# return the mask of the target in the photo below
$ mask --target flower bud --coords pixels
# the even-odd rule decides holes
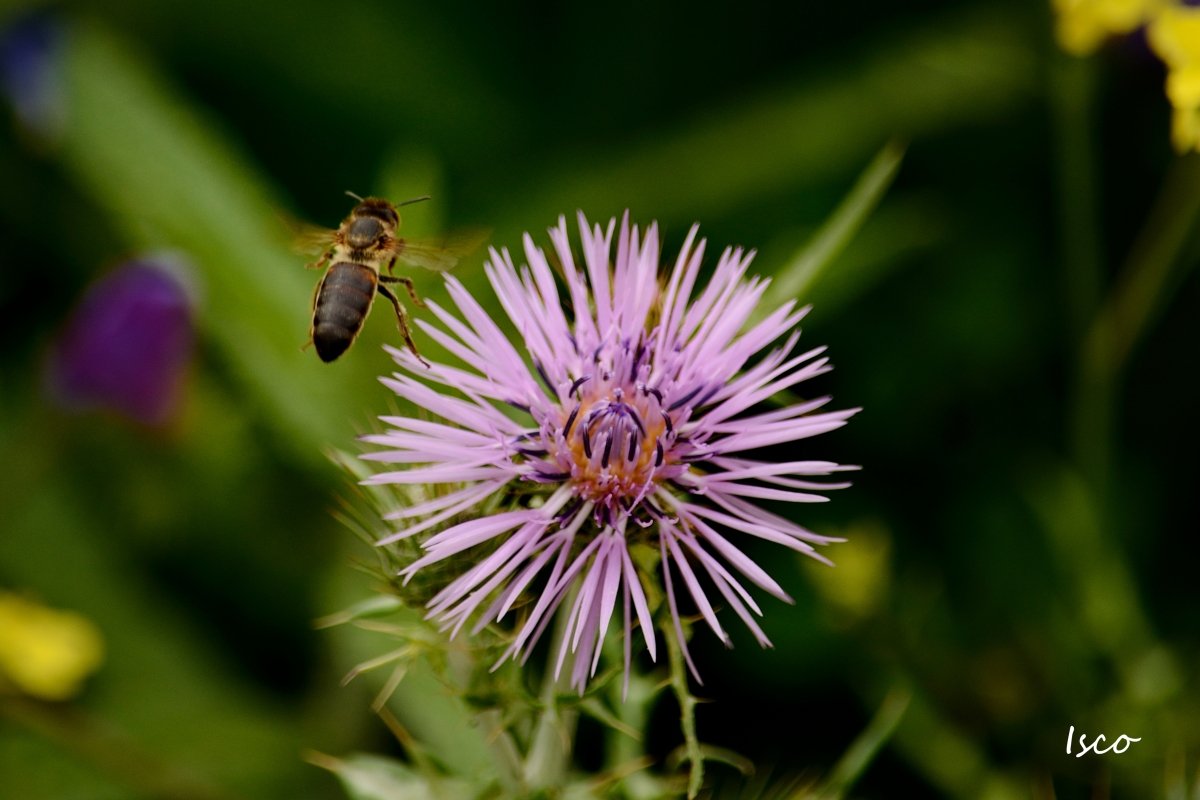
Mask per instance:
[[[69,317],[53,347],[47,373],[49,393],[60,406],[70,410],[106,408],[148,425],[159,425],[170,421],[178,410],[183,380],[194,340],[192,305],[186,285],[177,271],[161,260],[132,261],[94,282]]]

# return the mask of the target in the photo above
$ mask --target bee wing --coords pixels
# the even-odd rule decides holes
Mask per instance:
[[[479,247],[490,236],[490,230],[473,229],[454,233],[447,236],[424,239],[405,239],[401,238],[394,240],[392,247],[398,260],[409,265],[439,271],[445,271],[454,267],[460,259],[468,255]]]
[[[278,211],[277,216],[290,235],[292,250],[298,253],[309,255],[320,255],[334,243],[337,231],[324,228],[296,218],[284,211]]]
[[[326,229],[313,225],[306,225],[304,229],[294,234],[292,242],[292,249],[298,253],[310,255],[319,255],[328,250],[330,246],[334,244],[337,231]]]

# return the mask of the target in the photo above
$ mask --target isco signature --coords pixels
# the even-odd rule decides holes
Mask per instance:
[[[1114,743],[1103,750],[1099,748],[1106,738],[1103,734],[1098,735],[1090,744],[1086,742],[1086,734],[1081,732],[1079,739],[1080,751],[1076,754],[1076,758],[1081,757],[1090,751],[1096,754],[1104,754],[1111,751],[1118,754],[1123,753],[1130,747],[1132,743],[1141,741],[1141,738],[1134,738],[1121,734]],[[1075,728],[1071,725],[1065,750],[1067,754],[1071,755]]]

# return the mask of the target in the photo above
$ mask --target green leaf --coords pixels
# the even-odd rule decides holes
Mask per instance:
[[[491,766],[485,739],[488,732],[477,725],[461,699],[450,693],[438,679],[427,658],[423,656],[413,660],[386,705],[420,744],[452,773],[473,776],[491,773]],[[327,634],[333,650],[335,669],[346,672],[396,646],[393,634],[363,629],[373,621],[367,618],[353,624],[330,627]],[[353,607],[359,603],[373,600],[377,596],[372,582],[338,562],[331,569],[325,602],[328,607]],[[379,693],[387,685],[389,674],[375,670],[362,675],[360,679],[374,693]],[[419,614],[410,611],[416,623],[421,619]]]
[[[174,249],[183,252],[200,273],[204,299],[201,320],[206,332],[297,460],[322,469],[321,448],[352,433],[345,419],[366,404],[360,399],[369,391],[380,391],[373,378],[384,355],[364,341],[334,366],[321,364],[313,353],[300,351],[308,336],[310,296],[318,276],[302,269],[303,259],[290,254],[287,230],[276,214],[282,203],[259,174],[206,118],[196,111],[142,58],[97,24],[79,23],[72,28],[65,60],[68,114],[60,154],[70,176],[107,212],[134,250]]]
[[[870,217],[829,268],[824,270],[803,298],[804,302],[813,304],[814,310],[805,321],[809,325],[834,318],[859,297],[884,280],[896,270],[941,243],[948,227],[948,212],[939,202],[926,196],[889,197]],[[763,304],[764,310],[771,310],[774,306]]]
[[[467,782],[453,779],[439,779],[435,788],[427,780],[396,759],[370,754],[356,753],[343,758],[337,758],[311,750],[305,755],[308,762],[335,773],[351,800],[467,800],[477,794]]]
[[[904,154],[904,146],[894,141],[885,146],[862,173],[853,188],[812,238],[775,277],[770,290],[760,308],[773,309],[791,298],[803,302],[824,271],[845,248],[878,204],[896,176]]]
[[[495,242],[512,246],[523,229],[542,230],[563,214],[581,207],[591,218],[618,215],[625,209],[675,225],[727,212],[801,186],[836,179],[854,169],[891,136],[915,138],[1001,115],[1034,92],[1038,73],[1036,50],[1020,18],[1003,10],[940,20],[919,31],[895,36],[890,46],[855,54],[840,66],[834,65],[729,108],[715,109],[687,126],[639,142],[617,152],[587,154],[546,168],[546,173],[503,193],[487,220],[496,226]]]
[[[905,686],[897,686],[888,694],[868,726],[854,741],[839,760],[816,793],[816,798],[823,800],[841,800],[866,770],[878,753],[891,737],[908,707],[912,697],[911,691]]]

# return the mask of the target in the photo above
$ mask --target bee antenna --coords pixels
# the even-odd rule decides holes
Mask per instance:
[[[424,201],[431,199],[431,195],[426,195],[411,199],[395,204],[397,207],[411,204]]]
[[[360,202],[364,202],[364,198],[360,196],[352,191],[346,189],[345,194]]]

